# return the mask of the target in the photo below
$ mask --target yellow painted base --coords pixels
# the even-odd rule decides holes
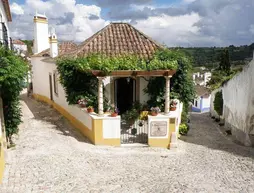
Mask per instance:
[[[170,118],[169,121],[169,126],[168,131],[169,133],[168,138],[162,138],[164,139],[158,138],[148,138],[148,145],[151,147],[155,147],[170,148],[171,136],[172,132],[175,132],[176,124],[176,119],[174,118]]]
[[[103,139],[103,126],[102,119],[93,119],[92,126],[92,130],[89,129],[83,124],[68,112],[62,107],[54,102],[55,101],[52,101],[48,98],[44,96],[36,94],[33,94],[33,97],[37,100],[45,102],[50,105],[51,105],[60,113],[71,122],[74,127],[76,128],[94,144],[97,145],[103,145],[116,146],[120,146],[120,139]]]
[[[3,146],[2,144],[0,151],[0,183],[1,185],[4,173],[5,162],[4,155],[4,151]],[[1,139],[0,137],[0,141],[1,143]]]

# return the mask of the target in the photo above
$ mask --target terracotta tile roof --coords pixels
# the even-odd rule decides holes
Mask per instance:
[[[158,48],[163,48],[163,47],[135,28],[131,25],[127,23],[112,23],[107,26],[89,38],[79,45],[77,49],[65,54],[65,56],[83,57],[89,54],[93,53],[97,53],[104,54],[108,56],[113,56],[129,54],[133,54],[142,57],[150,58]]]
[[[210,94],[210,93],[209,89],[203,86],[197,85],[195,85],[196,95],[199,96],[203,96],[204,98],[208,98]]]
[[[77,44],[73,43],[75,42],[70,42],[71,41],[67,42],[63,42],[58,44],[58,54],[61,55],[62,55],[69,52],[77,49]],[[50,49],[47,49],[37,54],[33,55],[33,57],[39,57],[46,56],[50,56]]]
[[[20,40],[12,40],[13,45],[14,44],[21,45],[27,45],[25,43]]]

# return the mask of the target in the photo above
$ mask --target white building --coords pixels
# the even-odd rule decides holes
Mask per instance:
[[[10,10],[9,1],[7,0],[0,0],[0,44],[5,46],[9,48],[11,48],[12,41],[11,41],[9,28],[8,23],[12,21],[11,11]]]
[[[209,91],[206,87],[198,85],[195,85],[196,95],[196,97],[193,102],[192,107],[192,111],[195,112],[208,112],[210,111],[210,107],[211,95]]]
[[[193,80],[195,84],[195,85],[206,86],[206,85],[211,78],[211,74],[212,76],[211,72],[207,72],[203,73],[197,72],[198,73],[194,73],[193,76]]]
[[[27,45],[25,43],[20,40],[12,40],[12,42],[13,50],[17,52],[19,54],[25,54],[26,56],[27,50]]]
[[[71,42],[62,43],[58,45],[57,36],[53,29],[48,36],[48,21],[46,16],[37,13],[34,17],[34,54],[31,58],[32,72],[33,96],[39,100],[49,103],[73,123],[83,134],[89,138],[91,142],[97,145],[112,145],[117,146],[121,145],[121,116],[113,117],[103,111],[103,98],[106,96],[110,104],[114,104],[123,114],[135,102],[146,103],[149,97],[143,90],[147,87],[149,76],[144,75],[133,78],[130,75],[126,76],[114,76],[102,77],[98,74],[98,113],[89,114],[85,109],[81,109],[78,105],[69,105],[66,99],[66,94],[63,86],[59,83],[56,62],[55,58],[63,56],[66,57],[85,57],[90,54],[97,53],[103,53],[109,56],[115,56],[121,54],[135,54],[142,57],[152,57],[156,50],[164,48],[139,31],[129,24],[125,23],[112,23],[93,35],[78,46]],[[150,136],[148,144],[152,146],[167,147],[175,145],[178,130],[181,120],[182,104],[178,103],[178,107],[175,111],[156,117],[152,117],[152,121],[157,120],[165,124],[165,134],[163,137],[151,136],[146,129],[146,137]],[[172,74],[165,75],[166,86],[166,90],[170,90],[170,85],[169,78],[175,73],[171,70]],[[166,101],[168,107],[166,111],[169,111],[169,96]]]

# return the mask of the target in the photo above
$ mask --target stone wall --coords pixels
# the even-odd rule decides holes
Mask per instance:
[[[252,60],[243,70],[242,72],[238,74],[225,84],[223,87],[212,93],[211,104],[211,115],[217,115],[214,111],[213,102],[215,93],[221,89],[223,94],[223,100],[224,104],[223,109],[223,118],[225,121],[225,126],[231,128],[232,134],[235,139],[246,146],[250,146],[254,145],[254,76],[253,78],[254,70],[254,60]]]

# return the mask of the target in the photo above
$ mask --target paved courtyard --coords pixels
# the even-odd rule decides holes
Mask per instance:
[[[182,137],[177,150],[171,150],[139,147],[134,148],[108,147],[93,146],[77,132],[73,128],[62,116],[48,106],[23,96],[22,106],[23,114],[23,123],[20,127],[20,133],[15,139],[16,147],[8,150],[8,154],[4,180],[0,188],[0,193],[24,193],[28,192],[41,193],[54,193],[107,192],[132,193],[145,192],[228,192],[254,192],[254,149],[237,145],[219,131],[219,127],[206,115],[193,114],[190,133],[186,137]]]

